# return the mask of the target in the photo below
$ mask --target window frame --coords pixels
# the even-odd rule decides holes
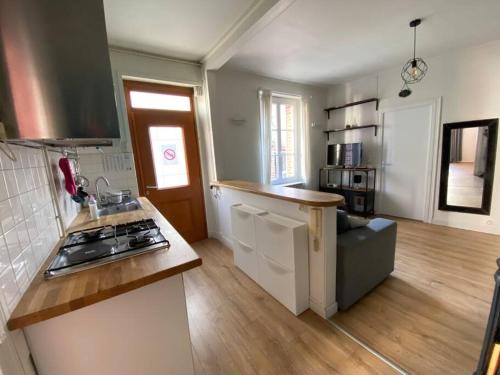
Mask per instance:
[[[302,107],[300,97],[292,97],[273,93],[271,96],[271,122],[269,125],[269,147],[271,147],[272,141],[272,132],[274,131],[272,125],[272,106],[277,103],[277,118],[278,146],[277,144],[278,151],[276,156],[278,160],[276,173],[279,177],[275,179],[271,179],[270,182],[273,185],[290,185],[304,182],[302,167],[302,157],[304,153],[302,149],[302,139],[303,135],[302,126]],[[294,109],[295,126],[293,131],[294,135],[295,151],[294,155],[295,163],[295,175],[292,177],[283,178],[283,159],[282,155],[287,154],[281,152],[281,138],[282,134],[280,110],[280,105],[282,104],[292,105]],[[272,150],[269,150],[271,158],[269,168],[272,170],[273,157]]]

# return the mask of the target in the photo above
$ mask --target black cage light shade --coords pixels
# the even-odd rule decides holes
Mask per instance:
[[[403,81],[403,88],[398,95],[402,97],[406,97],[411,94],[411,90],[409,89],[408,85],[417,83],[423,79],[427,72],[428,68],[427,64],[422,58],[416,57],[416,30],[417,26],[421,24],[421,19],[415,19],[410,22],[410,26],[414,31],[413,56],[411,59],[409,59],[403,67],[401,73],[401,77]]]

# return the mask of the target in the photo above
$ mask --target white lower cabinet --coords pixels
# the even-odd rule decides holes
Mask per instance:
[[[279,215],[246,205],[239,204],[232,206],[231,213],[234,247],[234,261],[236,265],[281,303],[296,315],[300,314],[309,307],[309,277],[308,254],[308,237],[307,224]]]
[[[265,211],[248,205],[240,204],[236,204],[231,207],[231,216],[233,239],[237,240],[247,246],[255,249],[256,242],[255,241],[255,228],[254,219],[257,214],[265,213]]]
[[[296,311],[295,304],[294,281],[294,272],[278,264],[264,255],[260,254],[259,257],[259,275],[260,285],[270,294],[290,310],[296,314],[301,313]]]
[[[235,265],[239,268],[254,280],[254,281],[259,282],[258,271],[259,266],[258,261],[258,257],[256,249],[244,244],[240,241],[235,239],[233,242],[234,243],[233,250],[234,261]]]

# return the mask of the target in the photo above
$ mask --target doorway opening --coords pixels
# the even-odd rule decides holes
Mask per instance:
[[[200,155],[196,127],[193,94],[193,88],[125,80],[124,84],[128,118],[140,195],[146,196],[160,212],[189,243],[207,239],[207,230]]]

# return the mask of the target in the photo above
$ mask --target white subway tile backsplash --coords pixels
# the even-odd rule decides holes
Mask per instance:
[[[13,145],[11,147],[18,160],[13,163],[0,151],[0,306],[1,310],[0,317],[6,317],[0,320],[0,324],[5,325],[5,321],[10,315],[31,281],[59,239],[59,230],[55,215],[55,208],[49,185],[49,181],[45,164],[45,158],[42,150]],[[70,200],[69,194],[62,189],[55,194],[62,207],[62,214],[68,224],[75,217],[78,211],[78,206]],[[17,352],[23,358],[28,358],[28,351],[22,331],[8,332],[8,336],[13,338]],[[62,154],[50,152],[51,167],[55,175],[55,184],[64,188],[64,179],[58,168],[58,161]]]
[[[29,282],[28,274],[26,268],[26,261],[24,255],[22,252],[19,256],[12,261],[12,265],[14,272],[17,284],[22,294],[26,290]]]
[[[95,188],[94,183],[97,177],[102,175],[107,177],[113,189],[131,190],[133,195],[137,195],[138,191],[136,176],[132,153],[128,152],[123,153],[116,149],[107,150],[105,154],[100,153],[94,154],[89,153],[80,155],[80,170],[83,175],[89,179],[91,185],[88,189],[89,193],[95,194]]]
[[[32,170],[31,171],[33,182],[33,188],[37,188],[41,186],[40,180],[38,172],[38,168],[34,167],[30,169]]]
[[[24,173],[26,185],[26,191],[29,191],[35,189],[35,185],[32,172],[33,169],[31,168],[27,169],[26,169],[23,171]]]
[[[15,223],[10,203],[8,200],[5,200],[0,202],[0,222],[2,229],[2,233],[5,233],[12,229],[15,225]]]
[[[19,197],[22,210],[22,212],[25,218],[29,217],[33,212],[32,204],[31,199],[31,194],[23,194]],[[33,198],[37,199],[34,197],[33,197]]]
[[[55,215],[55,210],[50,191],[43,151],[41,150],[13,145],[13,150],[18,160],[14,163],[0,152],[0,305],[3,310],[4,315],[8,317],[39,268],[59,239],[59,230]],[[58,198],[63,208],[63,213],[68,222],[75,217],[78,210],[78,205],[71,201],[69,195],[63,189],[58,192]],[[58,168],[58,161],[62,154],[50,152],[51,168],[56,173],[55,184],[64,188],[64,179]]]
[[[27,192],[28,189],[27,188],[25,174],[23,169],[16,169],[15,171],[16,181],[17,179],[17,184],[19,191],[19,193],[23,193]]]
[[[24,256],[26,268],[27,273],[30,280],[34,277],[36,272],[38,268],[37,260],[33,253],[32,247],[28,246],[25,250],[24,248],[22,255]]]
[[[7,266],[10,266],[11,263],[7,247],[5,240],[3,236],[0,236],[0,273],[4,271]]]
[[[30,241],[33,241],[38,237],[39,233],[36,222],[36,217],[37,216],[33,215],[26,219],[26,225]]]
[[[26,223],[27,222],[23,221],[16,226],[17,233],[21,249],[23,249],[29,245],[30,241]]]
[[[15,304],[19,294],[19,289],[15,277],[12,266],[10,264],[0,275],[0,288],[2,296],[2,305],[5,303],[6,307],[2,306],[2,307],[7,309],[4,311],[10,312]],[[11,314],[5,314],[8,316]]]
[[[7,188],[8,196],[11,197],[17,196],[19,194],[19,190],[17,184],[16,176],[14,170],[4,170],[4,175]]]
[[[9,200],[11,206],[12,214],[14,218],[15,223],[17,224],[23,221],[24,219],[23,210],[20,198],[21,197],[17,196],[10,199]]]
[[[20,245],[18,236],[17,232],[17,228],[13,228],[13,229],[6,233],[4,236],[6,243],[9,255],[11,261],[16,258],[18,257],[21,252],[21,245]]]
[[[8,198],[8,196],[7,187],[5,182],[4,175],[3,171],[0,171],[0,201],[2,201]]]

